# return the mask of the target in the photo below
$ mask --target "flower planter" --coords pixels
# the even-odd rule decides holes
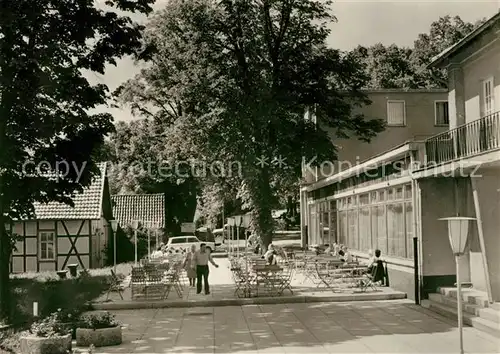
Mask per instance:
[[[20,337],[20,350],[21,354],[65,354],[72,350],[72,345],[71,334],[61,336],[43,337],[39,337],[32,335],[25,335]]]
[[[118,345],[122,343],[122,333],[121,326],[117,326],[115,327],[98,329],[76,328],[76,342],[77,346],[87,347],[91,345],[98,347]]]

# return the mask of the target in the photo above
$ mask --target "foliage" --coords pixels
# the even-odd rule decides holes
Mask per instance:
[[[192,221],[196,206],[196,195],[198,191],[198,182],[190,177],[190,170],[186,165],[173,166],[174,164],[165,153],[165,142],[162,137],[163,130],[148,120],[143,119],[129,122],[118,122],[116,126],[116,132],[112,134],[108,143],[109,156],[112,162],[109,175],[110,186],[112,194],[159,193],[165,194],[166,202],[166,229],[175,234],[180,232],[180,223]]]
[[[105,84],[91,85],[84,75],[85,71],[103,73],[107,64],[116,64],[116,59],[131,54],[139,54],[142,50],[141,33],[142,27],[136,24],[127,16],[119,15],[116,10],[145,13],[151,12],[153,0],[106,0],[106,9],[98,9],[93,1],[69,0],[3,0],[0,21],[0,243],[0,317],[9,317],[11,309],[9,295],[9,263],[11,248],[4,227],[8,219],[33,216],[33,201],[45,202],[54,201],[72,204],[71,196],[90,184],[92,176],[98,172],[95,164],[97,152],[103,143],[105,135],[113,130],[112,115],[104,113],[95,113],[95,108],[105,104],[109,94]],[[63,178],[57,168],[59,162],[66,162],[70,167]],[[41,161],[45,164],[45,170],[35,168]],[[81,177],[78,172],[82,167],[86,167]]]
[[[52,274],[52,278],[44,279],[43,274],[39,274],[33,278],[14,278],[11,280],[12,286],[12,295],[14,311],[14,316],[12,320],[13,326],[21,328],[33,321],[32,311],[33,301],[39,302],[39,317],[43,318],[55,312],[60,308],[64,309],[61,314],[65,319],[70,314],[76,314],[80,313],[88,308],[88,303],[97,298],[108,289],[109,279],[109,275],[103,276],[79,277],[75,279],[57,279],[57,274]]]
[[[80,321],[79,328],[94,329],[99,329],[110,328],[118,326],[119,324],[111,313],[104,311],[105,312],[89,313],[85,314],[81,317]]]
[[[57,309],[59,310],[53,313],[39,321],[34,322],[31,326],[29,332],[34,335],[38,337],[49,337],[65,335],[69,333],[66,327],[62,325],[61,318],[61,309]]]
[[[116,236],[117,247],[116,260],[117,264],[133,261],[135,260],[135,238],[134,229],[129,226],[123,228],[118,228]],[[138,259],[140,259],[147,255],[148,251],[148,246],[147,229],[138,229],[137,234],[137,247]],[[107,262],[107,266],[110,266],[114,264],[114,238],[110,238],[105,250]],[[151,237],[151,242],[155,241],[154,237]]]
[[[445,88],[447,84],[447,73],[445,69],[428,69],[427,66],[435,56],[459,41],[486,21],[485,19],[472,23],[465,22],[458,16],[443,16],[431,24],[429,32],[419,34],[412,48],[400,47],[395,45],[385,46],[379,43],[367,48],[360,45],[352,51],[352,55],[358,59],[365,67],[366,72],[370,77],[369,88],[406,88],[410,89],[423,88]]]
[[[158,129],[165,132],[163,141],[164,155],[175,161],[193,159],[211,164],[222,162],[226,168],[236,161],[241,167],[241,174],[231,180],[230,185],[237,190],[242,209],[251,211],[253,228],[264,241],[265,247],[271,242],[273,225],[271,211],[277,200],[276,181],[298,181],[301,175],[302,156],[309,160],[316,155],[318,162],[335,159],[337,153],[324,126],[333,128],[337,136],[344,138],[353,133],[366,142],[383,128],[380,120],[365,120],[363,116],[353,114],[353,107],[368,103],[367,97],[359,90],[365,85],[367,78],[358,62],[351,55],[326,47],[326,40],[330,32],[327,25],[336,19],[330,14],[330,2],[305,0],[289,1],[283,0],[258,2],[225,0],[217,3],[206,0],[187,1],[173,0],[155,16],[146,30],[146,42],[155,48],[150,65],[135,78],[124,84],[117,92],[120,103],[128,104],[136,114],[149,118]],[[304,118],[304,111],[312,106],[319,122],[319,126]],[[204,177],[204,186],[228,181],[227,174],[211,173],[217,176],[217,182]],[[279,158],[286,160],[286,167],[272,162]],[[266,163],[258,167],[256,157]]]

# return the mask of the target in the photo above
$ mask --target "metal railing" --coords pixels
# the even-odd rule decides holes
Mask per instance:
[[[432,165],[437,165],[459,159],[474,156],[486,152],[500,149],[500,112],[496,112],[472,122],[462,125],[454,129],[441,133],[430,138],[425,141],[425,153],[427,166]]]

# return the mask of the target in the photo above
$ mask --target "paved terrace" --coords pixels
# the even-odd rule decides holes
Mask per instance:
[[[423,353],[458,353],[458,332],[453,322],[413,304],[407,300],[337,303],[259,305],[234,307],[181,308],[116,311],[117,319],[122,322],[124,343],[116,347],[98,348],[95,353],[239,353]],[[465,352],[470,353],[500,353],[499,340],[467,326],[464,330]]]
[[[406,298],[406,294],[386,287],[381,287],[376,291],[368,289],[364,293],[357,289],[348,290],[341,293],[329,291],[323,287],[319,288],[301,274],[297,274],[292,282],[293,295],[287,289],[282,296],[277,297],[239,298],[234,295],[235,287],[232,278],[228,258],[219,258],[214,261],[219,264],[219,268],[210,266],[210,274],[209,278],[211,295],[196,294],[196,289],[185,285],[182,299],[177,295],[175,289],[171,291],[167,299],[162,301],[131,301],[131,290],[128,286],[123,293],[124,300],[120,299],[118,293],[111,293],[107,302],[106,294],[100,297],[94,304],[94,308],[100,310],[114,310],[147,308],[208,306],[236,306],[263,303],[293,303],[343,301],[376,300],[401,299]]]

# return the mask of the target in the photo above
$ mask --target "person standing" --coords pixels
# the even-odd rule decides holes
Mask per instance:
[[[203,280],[204,290],[206,295],[210,294],[209,281],[208,283],[209,270],[208,261],[216,268],[220,267],[213,261],[210,251],[206,251],[206,244],[201,242],[200,249],[194,255],[192,263],[192,268],[196,269],[197,287],[197,294],[200,294],[202,290],[202,278]]]
[[[192,245],[190,250],[191,251],[186,253],[186,256],[184,261],[184,265],[183,265],[186,270],[189,281],[190,286],[194,288],[196,280],[197,273],[196,275],[196,271],[193,266],[193,259],[196,253],[196,245]]]

